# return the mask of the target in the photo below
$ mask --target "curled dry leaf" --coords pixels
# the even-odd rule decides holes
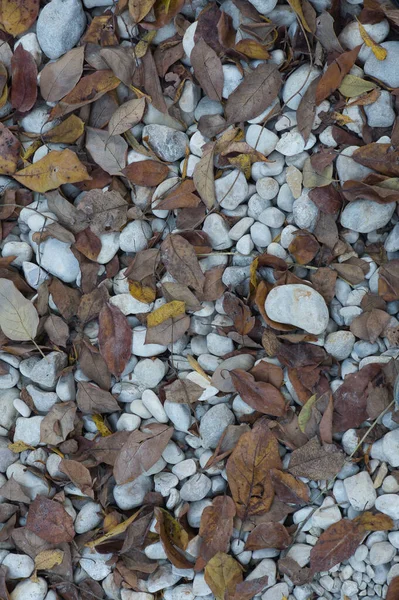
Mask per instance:
[[[161,541],[166,554],[171,563],[178,569],[190,569],[194,566],[187,557],[184,552],[187,547],[189,540],[188,534],[177,520],[170,515],[167,511],[157,507],[155,510],[155,517],[157,521],[156,528],[160,536]]]
[[[17,341],[25,341],[32,340],[36,337],[39,321],[39,316],[33,304],[23,296],[12,281],[8,279],[0,278],[0,327],[3,332],[9,339]]]
[[[128,207],[127,203],[119,192],[114,190],[104,191],[98,189],[94,189],[85,193],[83,199],[79,202],[78,207],[81,216],[86,222],[97,236],[113,231],[118,231],[127,223],[127,213]]]
[[[370,143],[355,150],[352,156],[353,160],[384,175],[391,176],[399,176],[399,150],[394,149],[389,143],[380,144],[378,143]]]
[[[108,303],[101,309],[99,316],[99,331],[98,335],[100,351],[111,373],[117,376],[120,376],[131,356],[132,346],[132,330],[126,317],[119,308]]]
[[[259,419],[251,431],[242,435],[227,462],[226,469],[229,486],[237,508],[237,516],[243,521],[250,517],[263,514],[269,510],[274,496],[274,490],[270,475],[270,469],[274,468],[281,469],[281,461],[278,450],[278,442],[271,432],[264,419]]]
[[[358,338],[374,343],[386,328],[391,320],[391,315],[390,315],[384,311],[377,309],[373,309],[373,310],[363,313],[355,318],[350,325],[350,331]]]
[[[305,483],[289,474],[277,469],[271,469],[271,475],[275,491],[277,497],[283,502],[300,506],[304,506],[310,502],[309,488]]]
[[[226,293],[223,298],[223,307],[227,315],[234,321],[234,325],[238,333],[244,335],[250,332],[253,328],[255,324],[255,317],[253,317],[249,307],[245,305],[243,301],[233,294],[229,293]]]
[[[79,137],[83,134],[85,125],[83,121],[75,115],[71,115],[65,120],[54,128],[50,129],[47,133],[43,135],[43,139],[47,142],[58,143],[72,144],[77,141]]]
[[[283,416],[286,411],[286,403],[284,398],[280,391],[271,384],[260,381],[255,381],[255,377],[241,369],[233,369],[230,373],[234,387],[244,401],[257,411],[262,413],[274,416]]]
[[[208,562],[219,552],[227,552],[229,547],[229,543],[233,529],[233,522],[236,512],[235,504],[229,496],[225,495],[214,498],[211,506],[206,507],[202,514],[201,519],[199,533],[201,541],[199,552],[195,567],[196,571],[201,571]]]
[[[72,517],[66,511],[60,503],[49,499],[43,496],[37,496],[30,506],[27,518],[26,525],[27,529],[37,535],[42,539],[50,543],[59,544],[65,542],[71,542],[75,535]]]
[[[80,161],[75,153],[69,149],[65,149],[61,151],[52,150],[48,154],[38,161],[15,173],[13,176],[19,183],[32,190],[41,193],[58,188],[59,186],[67,183],[70,184],[91,179],[85,167]]]

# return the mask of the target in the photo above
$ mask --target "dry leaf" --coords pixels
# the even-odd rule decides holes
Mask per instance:
[[[391,315],[390,315],[384,311],[378,309],[374,309],[368,312],[365,312],[354,318],[350,326],[350,331],[357,337],[364,340],[370,341],[371,343],[375,343],[378,338],[384,331],[391,320]]]
[[[132,18],[133,22],[138,23],[143,20],[145,16],[149,13],[155,2],[155,0],[129,0],[128,3],[129,12]]]
[[[170,22],[180,11],[184,3],[184,0],[156,0],[153,8],[155,19],[155,21],[147,22],[142,22],[141,25],[146,29],[152,30],[153,29],[158,29],[164,26]]]
[[[399,260],[394,259],[379,268],[378,289],[378,293],[386,302],[390,302],[399,299]]]
[[[45,550],[39,553],[35,558],[35,570],[52,570],[55,566],[60,565],[63,561],[65,552],[59,549],[52,550]]]
[[[37,496],[30,506],[27,517],[26,526],[28,530],[34,533],[47,542],[58,544],[65,542],[71,542],[75,535],[72,517],[66,511],[60,503],[49,499],[43,496]]]
[[[37,77],[38,73],[36,63],[31,53],[25,50],[21,43],[16,49],[11,60],[12,83],[11,92],[11,104],[14,109],[22,113],[27,112],[34,106],[37,98]]]
[[[103,130],[87,127],[86,147],[95,162],[105,171],[111,175],[118,175],[125,168],[127,157],[128,145],[124,138],[119,135],[110,136]]]
[[[129,181],[136,185],[143,186],[154,187],[160,184],[167,176],[169,172],[169,168],[167,165],[157,161],[151,160],[144,161],[144,160],[129,164],[122,171]]]
[[[164,389],[166,400],[176,403],[190,404],[198,401],[204,390],[197,384],[187,379],[176,379],[175,381],[167,385]]]
[[[241,369],[233,369],[230,373],[234,386],[237,392],[246,403],[259,412],[273,416],[283,416],[286,411],[286,402],[283,396],[279,390],[269,383],[265,383],[261,381],[256,381],[252,374],[246,372]]]
[[[268,51],[266,46],[253,39],[247,38],[239,41],[235,46],[235,50],[243,54],[247,57],[253,60],[266,60],[270,58],[270,55]]]
[[[360,34],[362,39],[366,46],[370,47],[375,57],[380,61],[386,60],[387,54],[387,50],[375,42],[367,32],[361,22],[357,19]]]
[[[286,528],[281,523],[275,522],[268,523],[262,523],[256,527],[249,535],[244,548],[251,551],[260,550],[271,547],[282,550],[288,547],[291,542],[291,537]]]
[[[280,501],[298,506],[303,506],[310,503],[310,495],[308,486],[300,480],[287,473],[277,469],[271,469],[271,475],[276,495]]]
[[[59,470],[67,475],[74,485],[80,489],[84,494],[94,499],[93,485],[90,473],[88,469],[84,465],[79,462],[72,460],[62,459],[59,465]]]
[[[110,392],[103,390],[88,382],[78,382],[78,388],[76,400],[78,406],[82,413],[86,414],[109,413],[115,412],[121,410],[117,402]]]
[[[8,279],[0,278],[0,326],[3,332],[9,339],[17,341],[24,341],[33,340],[36,335],[39,322],[39,317],[33,304],[23,296],[12,281]]]
[[[190,56],[190,61],[194,70],[194,74],[205,93],[211,100],[217,101],[221,102],[224,81],[224,77],[221,60],[213,49],[201,37],[195,44]]]
[[[301,134],[306,144],[308,142],[313,126],[316,113],[316,92],[320,78],[320,76],[313,80],[301,98],[297,111],[298,130]]]
[[[270,475],[270,469],[274,468],[281,469],[281,461],[278,450],[278,443],[268,427],[264,419],[259,419],[251,431],[242,435],[239,439],[236,446],[228,460],[226,467],[227,476],[232,496],[237,508],[237,516],[244,522],[248,518],[263,514],[269,510],[274,496],[274,491]]]
[[[361,78],[351,74],[347,74],[343,79],[338,89],[342,95],[346,97],[351,98],[359,96],[376,88],[377,86],[375,83],[367,81]]]
[[[310,562],[312,573],[328,570],[338,563],[348,559],[355,551],[360,544],[366,533],[361,529],[356,522],[348,519],[343,519],[329,527],[321,534],[316,544],[312,549],[310,555]]]
[[[43,135],[43,139],[47,142],[58,143],[72,144],[77,141],[79,137],[83,134],[85,125],[83,121],[75,115],[71,115],[60,124],[53,128]]]
[[[389,143],[380,144],[378,143],[370,143],[355,150],[352,156],[353,160],[384,175],[393,176],[399,176],[399,151],[394,149]]]
[[[239,563],[231,556],[223,552],[218,552],[207,564],[205,568],[205,580],[217,600],[225,600],[226,595],[233,595],[237,584],[241,583],[243,578],[242,569]]]
[[[161,249],[161,257],[166,269],[177,281],[198,291],[202,291],[205,279],[201,269],[194,249],[192,245],[184,239],[181,235],[174,234],[169,236],[162,242]]]
[[[76,154],[69,149],[65,149],[61,151],[52,150],[46,156],[13,175],[16,180],[26,187],[36,192],[43,193],[57,188],[61,185],[68,183],[70,184],[85,180],[91,179],[85,167],[79,160]]]
[[[56,315],[53,314],[49,315],[44,324],[44,329],[52,343],[57,346],[66,347],[67,341],[69,337],[70,333],[68,326],[62,318]]]
[[[19,36],[29,29],[33,25],[37,18],[39,10],[39,0],[0,0],[0,28],[12,36]]]
[[[121,105],[112,116],[108,125],[108,132],[110,136],[121,134],[133,127],[140,122],[143,116],[146,106],[145,98],[140,98],[131,100]]]
[[[56,61],[47,63],[40,73],[40,89],[43,99],[47,102],[56,102],[71,92],[79,80],[83,72],[84,52],[84,46],[80,46],[69,51]]]
[[[183,314],[179,315],[179,316],[167,318],[165,321],[153,327],[149,327],[146,332],[145,343],[147,344],[156,343],[164,345],[172,344],[182,337],[189,328],[190,326],[190,316]]]
[[[73,431],[76,412],[77,408],[75,403],[71,401],[53,405],[47,415],[45,416],[40,425],[40,441],[46,444],[57,445],[66,440],[69,433]]]
[[[219,552],[227,552],[229,548],[229,544],[233,529],[233,522],[236,512],[235,504],[229,496],[224,495],[214,498],[211,506],[206,507],[202,514],[201,519],[199,533],[201,541],[199,552],[195,567],[195,571],[201,571],[208,562]]]
[[[185,312],[185,303],[181,301],[171,301],[161,306],[157,309],[147,315],[147,327],[154,327],[162,323],[166,320],[173,317],[179,316]]]
[[[146,433],[136,430],[131,433],[116,458],[114,468],[114,476],[117,484],[123,484],[132,481],[147,471],[159,460],[169,441],[174,430],[166,425],[157,423],[152,423],[146,427]]]
[[[341,84],[345,75],[347,75],[353,66],[356,60],[361,47],[360,45],[353,49],[343,53],[330,64],[322,76],[317,87],[316,94],[316,104],[318,105],[332,94]]]
[[[117,376],[121,375],[131,357],[132,341],[132,330],[126,317],[119,308],[110,304],[106,304],[102,309],[99,315],[99,331],[98,335],[100,351],[111,373]]]
[[[0,174],[11,175],[16,171],[19,158],[20,146],[21,146],[19,140],[14,136],[10,130],[1,123],[0,124]],[[11,216],[13,209],[11,209],[9,216]]]
[[[312,29],[311,28],[307,22],[302,8],[301,1],[302,0],[288,0],[289,5],[290,5],[296,14],[299,18],[304,28],[307,32],[312,33]]]
[[[118,191],[105,191],[94,189],[85,193],[83,199],[78,203],[78,208],[83,218],[85,217],[87,223],[92,231],[98,236],[104,233],[108,233],[112,231],[118,231],[127,223],[127,213],[128,207],[127,203]]]
[[[397,576],[392,579],[390,583],[387,591],[386,600],[397,600],[398,597],[399,599],[399,576]]]
[[[189,540],[188,534],[184,529],[182,525],[165,510],[158,508],[155,508],[156,528],[160,536],[161,541],[166,554],[170,562],[178,569],[189,569],[193,567],[193,563],[188,559],[184,552],[187,547]]]
[[[251,311],[248,306],[245,305],[243,301],[233,294],[227,292],[223,297],[223,306],[226,313],[234,321],[234,326],[239,334],[244,335],[249,333],[253,328],[255,324],[255,317],[253,317]]]
[[[288,468],[289,472],[296,477],[306,477],[312,480],[326,479],[330,479],[336,475],[341,469],[345,461],[345,454],[334,445],[325,445],[321,447],[317,437],[314,437],[302,447],[293,451]]]
[[[216,201],[216,197],[214,181],[214,155],[215,143],[208,143],[203,150],[202,156],[199,161],[195,166],[193,175],[193,179],[195,187],[206,207],[210,210],[215,206]]]

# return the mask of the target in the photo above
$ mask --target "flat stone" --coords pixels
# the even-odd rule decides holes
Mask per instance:
[[[216,448],[220,438],[227,426],[235,423],[235,417],[233,413],[226,404],[217,404],[209,409],[202,418],[200,422],[200,432],[203,448]]]
[[[149,593],[153,594],[159,591],[173,586],[181,579],[181,575],[179,575],[173,572],[171,564],[164,564],[159,566],[155,572],[151,573],[147,581],[147,588]]]
[[[220,214],[212,213],[206,217],[203,226],[203,230],[209,237],[213,249],[218,250],[225,250],[229,248],[233,245],[233,241],[228,234],[230,229],[227,222]]]
[[[310,557],[310,553],[312,549],[312,546],[306,544],[300,543],[295,543],[290,549],[287,554],[287,556],[295,560],[301,567],[305,567],[309,563]]]
[[[40,10],[36,26],[36,33],[41,48],[46,55],[51,59],[57,59],[75,46],[84,32],[86,24],[86,17],[80,0],[52,0]]]
[[[374,103],[364,106],[364,108],[367,118],[368,125],[371,127],[390,127],[395,120],[395,113],[392,106],[392,95],[387,91],[382,89],[380,95]]]
[[[159,359],[143,359],[138,362],[134,369],[134,375],[137,379],[140,385],[144,386],[146,388],[152,389],[156,387],[161,381],[165,374],[165,364]]]
[[[203,499],[207,495],[211,488],[211,480],[204,474],[199,473],[194,475],[184,483],[180,491],[180,495],[182,500],[192,502],[198,501]]]
[[[399,467],[399,429],[394,429],[383,436],[382,441],[382,450],[387,460],[392,467]]]
[[[272,131],[257,124],[253,124],[248,127],[246,134],[246,142],[258,151],[266,156],[270,155],[276,147],[279,140],[278,136]]]
[[[7,572],[6,579],[24,579],[30,577],[34,569],[35,564],[31,557],[24,554],[15,554],[10,552],[4,559],[1,564],[7,567]]]
[[[390,220],[396,208],[396,202],[382,204],[366,199],[360,199],[348,203],[341,214],[340,221],[343,227],[362,233],[369,233],[385,226]]]
[[[374,506],[377,496],[376,491],[373,485],[373,481],[367,471],[362,471],[351,477],[347,477],[344,481],[345,489],[351,506],[356,510],[361,511],[368,510]]]
[[[390,41],[381,43],[382,47],[387,50],[387,57],[382,61],[377,59],[373,53],[370,54],[365,63],[364,68],[365,74],[381,81],[388,86],[394,88],[399,87],[399,63],[397,59],[399,51],[399,41]]]
[[[397,553],[396,548],[387,541],[380,542],[374,543],[370,550],[369,555],[370,564],[373,566],[377,566],[386,564],[391,562]]]
[[[14,436],[14,442],[22,441],[28,445],[35,447],[39,445],[40,441],[40,429],[41,423],[45,417],[42,416],[35,416],[27,418],[21,417],[17,418]]]
[[[343,360],[351,355],[356,337],[349,331],[340,330],[342,331],[331,332],[327,337],[324,346],[327,352],[332,356],[338,360]]]
[[[128,510],[140,506],[143,502],[145,495],[152,490],[152,478],[145,475],[141,475],[131,482],[115,486],[113,490],[114,499],[118,507],[123,510]]]
[[[41,389],[34,385],[30,384],[26,388],[28,392],[32,399],[35,406],[38,411],[46,413],[50,410],[53,405],[59,401],[58,395],[54,392],[47,392]]]
[[[330,497],[326,497],[323,503],[320,508],[316,510],[312,516],[312,527],[319,527],[324,530],[342,519],[342,515],[340,510],[338,506],[334,503],[334,499]]]
[[[19,383],[20,375],[17,369],[3,361],[0,361],[1,367],[8,371],[7,373],[0,375],[0,390],[4,390],[11,389]]]
[[[324,299],[319,293],[308,286],[300,284],[291,284],[274,287],[268,295],[265,302],[265,311],[269,318],[277,322],[293,325],[304,330],[317,335],[324,332],[328,324],[329,316],[328,309]]]
[[[163,125],[154,124],[145,126],[142,133],[143,139],[148,137],[148,146],[162,159],[168,162],[174,162],[184,157],[189,141],[188,136],[184,133]]]
[[[244,174],[237,170],[233,170],[226,175],[220,178],[215,181],[215,187],[216,199],[224,209],[233,210],[237,208],[246,198],[248,194],[248,185]]]
[[[191,425],[191,412],[190,407],[186,404],[182,404],[176,403],[166,400],[164,404],[164,409],[167,415],[170,420],[174,425],[176,430],[179,431],[187,432]]]
[[[83,548],[79,562],[80,566],[86,571],[90,578],[96,581],[101,581],[111,573],[112,569],[112,565],[106,564],[111,559],[113,555],[112,553],[100,554],[95,549],[87,548]]]

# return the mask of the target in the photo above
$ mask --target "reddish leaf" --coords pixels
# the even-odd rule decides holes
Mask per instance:
[[[349,72],[355,63],[361,47],[361,44],[353,49],[343,53],[331,63],[319,81],[316,92],[316,104],[318,105],[332,94],[338,88],[346,74]]]
[[[243,301],[233,294],[229,293],[226,293],[223,298],[223,307],[226,313],[234,322],[234,326],[239,334],[244,335],[250,332],[253,328],[255,324],[255,317],[252,316],[249,307],[245,305]]]
[[[235,369],[230,372],[235,389],[245,402],[261,413],[276,416],[283,416],[286,411],[286,403],[284,398],[279,390],[269,383],[257,382],[251,374],[239,369]]]
[[[299,506],[303,506],[309,503],[310,501],[309,489],[307,485],[298,479],[287,473],[277,469],[271,469],[271,475],[275,491],[277,497],[283,502]]]
[[[260,550],[271,547],[282,550],[288,547],[291,542],[291,537],[286,528],[281,523],[275,522],[268,523],[263,523],[257,526],[249,535],[246,542],[245,547],[246,550]]]
[[[27,529],[31,531],[47,542],[58,544],[65,542],[71,542],[75,535],[72,517],[66,511],[60,503],[49,499],[43,496],[37,496],[30,506],[27,518],[26,525]]]
[[[143,186],[154,187],[160,184],[167,176],[169,172],[168,166],[158,161],[151,160],[143,161],[134,162],[126,166],[122,171],[129,181],[136,185]]]
[[[162,260],[166,268],[173,277],[179,282],[193,288],[197,291],[202,291],[204,286],[204,276],[198,262],[193,246],[180,235],[175,234],[168,235],[161,245],[161,254]]]
[[[132,330],[125,315],[117,307],[107,303],[102,309],[99,315],[99,335],[98,333],[100,351],[110,371],[116,376],[120,376],[131,356],[132,340]]]
[[[320,571],[327,571],[335,565],[351,557],[361,542],[365,534],[363,529],[361,529],[357,523],[348,519],[344,519],[332,525],[324,531],[311,551],[310,557],[310,561],[312,573]]]
[[[390,584],[389,585],[387,593],[386,600],[397,600],[399,597],[399,576],[397,576],[392,579]]]
[[[385,175],[392,176],[399,176],[399,151],[393,148],[390,143],[378,144],[380,143],[371,143],[355,150],[352,156],[352,159],[361,164]]]
[[[306,477],[312,480],[325,479],[329,479],[335,476],[341,469],[345,460],[345,454],[334,445],[325,445],[321,447],[317,437],[314,437],[302,447],[293,451],[288,468],[289,472],[296,477]]]
[[[59,470],[67,475],[72,482],[85,494],[90,497],[94,499],[94,495],[92,487],[93,485],[90,473],[88,469],[84,465],[79,462],[72,460],[62,459],[59,466]]]
[[[379,269],[378,288],[378,293],[386,302],[390,302],[399,299],[399,259],[395,259],[390,261]]]
[[[233,528],[233,522],[236,512],[235,504],[230,497],[225,495],[214,498],[211,506],[206,507],[202,514],[199,533],[201,539],[201,543],[199,553],[195,567],[196,571],[201,571],[209,560],[218,552],[227,552]]]
[[[350,325],[350,331],[357,337],[364,340],[370,341],[371,343],[375,343],[378,338],[384,331],[391,320],[391,315],[379,309],[374,309],[370,311],[363,313],[355,318]]]
[[[195,44],[190,56],[190,60],[193,67],[195,76],[199,82],[205,93],[211,100],[217,101],[221,102],[224,78],[221,60],[214,51],[201,37]]]
[[[11,61],[12,82],[11,95],[11,101],[12,107],[22,113],[30,110],[36,102],[37,94],[37,66],[31,53],[25,50],[21,43],[15,51]]]
[[[76,400],[77,400],[77,404],[81,412],[85,414],[111,413],[121,410],[117,402],[110,392],[101,389],[91,383],[82,381],[78,383],[78,388]]]
[[[296,232],[295,231],[293,239],[288,248],[288,251],[294,256],[296,263],[305,265],[310,263],[316,255],[320,248],[319,244],[313,235],[308,232],[303,230],[300,230]]]

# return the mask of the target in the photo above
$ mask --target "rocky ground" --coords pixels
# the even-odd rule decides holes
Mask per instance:
[[[370,600],[399,598],[399,384],[397,380],[399,348],[399,68],[399,10],[375,0],[225,0],[216,3],[199,0],[65,0],[1,0],[0,11],[0,598],[15,600],[214,600]]]

